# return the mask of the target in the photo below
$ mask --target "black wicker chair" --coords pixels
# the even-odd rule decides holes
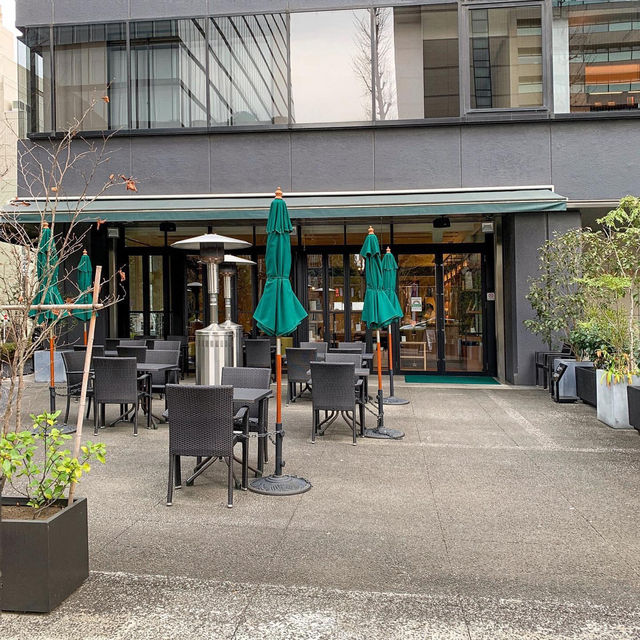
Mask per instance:
[[[311,362],[312,392],[312,401],[313,413],[311,439],[313,444],[317,435],[323,435],[328,427],[341,415],[346,416],[352,414],[348,423],[352,431],[353,445],[355,445],[357,432],[356,419],[356,410],[360,404],[361,428],[364,432],[364,425],[363,406],[358,399],[362,397],[362,381],[358,380],[354,386],[355,370],[355,365],[347,363],[331,363]],[[320,411],[325,411],[325,419],[320,421]]]
[[[180,460],[181,456],[191,456],[199,459],[194,472],[186,481],[187,486],[192,485],[195,479],[218,459],[224,459],[228,466],[228,496],[227,505],[230,509],[233,505],[233,453],[235,444],[241,441],[243,446],[242,475],[242,487],[246,488],[247,482],[248,410],[244,406],[234,417],[233,408],[233,386],[175,385],[167,385],[166,392],[169,421],[169,471],[167,501],[167,506],[172,506],[173,490],[181,487],[181,475]],[[234,433],[234,421],[242,422],[241,434]]]
[[[316,360],[316,348],[287,348],[287,355],[288,403],[294,403],[306,390],[311,391],[311,386],[310,365],[311,361]],[[297,392],[297,385],[300,385],[300,393]]]
[[[105,338],[105,350],[108,351],[116,351],[117,347],[120,343],[121,339],[119,338]]]
[[[267,339],[249,339],[244,341],[245,349],[245,366],[253,368],[268,368],[271,372],[271,342]]]
[[[172,341],[176,341],[180,343],[180,350],[181,354],[180,363],[181,372],[183,377],[187,373],[188,367],[188,336],[184,335],[168,335],[166,340]]]
[[[71,398],[79,398],[81,394],[81,389],[85,359],[85,352],[81,351],[61,351],[66,373],[67,391],[66,407],[64,421],[65,425],[67,423],[70,411],[70,404]],[[90,378],[87,390],[87,418],[89,418],[93,393],[92,382]]]
[[[136,346],[141,347],[139,346],[147,347],[147,339],[138,338],[134,339],[124,338],[119,340],[119,346]]]
[[[350,352],[348,351],[344,352],[340,351],[340,352],[327,353],[325,362],[330,363],[346,363],[353,364],[355,368],[364,368],[364,365],[361,354]],[[361,422],[364,420],[364,408],[366,404],[368,388],[367,380],[363,379],[359,388],[360,392],[359,402],[361,403],[362,410],[360,414]],[[356,381],[359,379],[356,375]]]
[[[316,361],[324,361],[326,354],[328,350],[328,343],[323,341],[315,342],[312,341],[308,342],[300,342],[300,348],[316,348]]]
[[[104,357],[105,346],[101,345],[96,345],[94,344],[92,348],[92,357]],[[77,352],[86,352],[86,345],[74,345],[73,350]]]
[[[366,342],[357,341],[355,342],[338,342],[338,349],[343,350],[360,350],[361,353],[365,353],[366,347]]]
[[[118,357],[123,357],[127,358],[131,357],[135,358],[137,363],[146,363],[147,346],[136,346],[124,345],[120,344],[117,348]]]
[[[165,387],[167,383],[177,384],[180,370],[179,367],[180,351],[176,350],[154,350],[146,351],[146,363],[161,364],[169,364],[174,366],[174,369],[167,371],[151,372],[151,376],[152,392],[161,394],[165,394]]]
[[[144,384],[148,378],[148,374],[138,375],[136,359],[132,357],[126,358],[105,357],[105,358],[93,358],[94,367],[94,435],[98,434],[99,421],[98,414],[100,414],[100,423],[105,426],[105,404],[116,404],[121,405],[122,413],[116,422],[126,418],[133,412],[134,437],[138,435],[138,407],[141,401],[145,404],[149,399]],[[150,407],[147,407],[147,428],[150,428],[150,420],[151,414]],[[132,405],[133,409],[129,410],[128,405]]]
[[[172,340],[153,340],[153,350],[160,350],[179,351],[181,347],[181,342]]]
[[[264,368],[234,367],[223,367],[221,380],[222,384],[240,388],[259,389],[270,389],[271,373],[270,369]],[[258,461],[257,468],[261,473],[264,467],[264,463],[268,462],[268,448],[266,438],[268,430],[268,399],[264,400],[262,421],[260,423],[259,409],[258,405],[252,405],[249,409],[248,417],[249,421],[249,431],[258,433]]]

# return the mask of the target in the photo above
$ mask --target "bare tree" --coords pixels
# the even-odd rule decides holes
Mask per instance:
[[[56,284],[68,296],[66,302],[74,302],[84,291],[78,290],[76,268],[87,236],[93,225],[99,226],[105,221],[98,219],[87,210],[98,198],[114,187],[137,191],[135,180],[129,176],[107,172],[110,158],[107,148],[113,134],[94,140],[84,139],[80,133],[84,122],[98,103],[96,98],[75,121],[65,130],[60,138],[46,142],[22,141],[18,146],[18,173],[24,197],[15,199],[0,215],[0,241],[5,242],[4,263],[0,271],[0,305],[20,305],[19,309],[4,310],[6,337],[14,345],[11,351],[4,349],[4,356],[9,365],[7,374],[0,382],[3,388],[5,405],[0,421],[3,436],[11,430],[20,431],[25,379],[25,367],[37,349],[41,349],[70,317],[64,312],[54,312],[54,318],[39,324],[38,313],[34,320],[31,306],[38,303],[41,292]],[[38,280],[36,267],[37,251],[45,227],[50,229],[53,240],[46,248],[48,265],[42,278]],[[116,287],[116,296],[103,296],[101,301],[106,307],[121,300],[122,287]],[[74,189],[73,197],[65,197],[65,185],[72,180],[81,187]],[[0,496],[6,481],[0,472]],[[24,213],[29,213],[30,223],[23,223]],[[120,271],[109,278],[124,278]],[[102,286],[102,291],[108,291],[109,287]]]
[[[356,42],[358,53],[354,61],[354,68],[364,87],[364,95],[368,100],[366,106],[368,118],[372,113],[372,97],[375,93],[375,115],[377,120],[386,120],[392,117],[396,104],[395,71],[393,67],[394,56],[393,25],[393,10],[386,8],[373,8],[373,31],[368,13],[364,16],[356,15],[354,19],[356,23]]]

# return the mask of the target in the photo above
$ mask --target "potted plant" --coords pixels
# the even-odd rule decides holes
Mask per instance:
[[[637,315],[640,292],[640,199],[630,196],[621,199],[619,206],[597,221],[604,226],[599,244],[599,256],[598,269],[592,269],[582,280],[588,288],[592,309],[596,309],[597,322],[606,332],[607,345],[597,351],[597,403],[598,419],[614,428],[630,428],[627,394],[627,386],[640,383],[640,372],[638,364],[639,329]]]
[[[532,332],[539,336],[552,352],[565,345],[569,345],[570,353],[563,357],[559,355],[553,361],[554,370],[560,363],[566,367],[561,382],[561,395],[564,402],[577,400],[576,379],[576,367],[585,366],[589,361],[589,355],[583,343],[584,336],[581,328],[589,303],[589,287],[583,279],[597,261],[597,234],[588,229],[575,229],[562,234],[555,234],[539,250],[539,276],[529,279],[529,292],[526,297],[535,315],[524,323]]]
[[[71,438],[56,427],[57,413],[33,416],[33,429],[8,433],[0,438],[0,466],[8,484],[16,497],[2,497],[3,520],[0,529],[0,545],[11,553],[3,553],[0,562],[2,581],[0,588],[1,610],[28,612],[50,612],[85,581],[89,572],[88,559],[87,498],[74,499],[69,505],[67,498],[71,486],[79,481],[82,475],[90,470],[90,461],[105,462],[105,444],[87,442],[81,448],[81,454],[77,459],[65,445]]]

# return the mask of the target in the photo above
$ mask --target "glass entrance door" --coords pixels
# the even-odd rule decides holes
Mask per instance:
[[[451,253],[435,252],[430,254],[399,254],[398,259],[399,298],[404,314],[399,324],[399,365],[401,370],[441,373],[454,372],[481,373],[484,368],[484,313],[482,289],[482,254],[478,252]]]

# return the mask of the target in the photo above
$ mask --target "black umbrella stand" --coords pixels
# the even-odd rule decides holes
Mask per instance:
[[[364,436],[369,438],[384,439],[399,439],[405,436],[404,431],[385,427],[384,424],[384,406],[382,382],[381,348],[380,345],[380,330],[376,330],[377,340],[377,360],[378,392],[377,396],[378,404],[378,410],[377,425],[375,429],[365,429]]]
[[[282,453],[284,433],[282,426],[282,408],[281,404],[282,386],[282,370],[281,339],[278,335],[276,342],[276,437],[275,474],[254,479],[249,484],[249,490],[263,495],[286,496],[301,494],[309,490],[312,486],[310,482],[303,478],[291,475],[283,475],[282,471],[285,464]]]
[[[392,340],[393,340],[392,333],[392,325],[390,324],[388,328],[388,361],[389,381],[390,387],[389,392],[389,396],[383,398],[383,403],[389,405],[404,405],[409,404],[409,400],[401,398],[395,396],[394,391],[393,355]]]

